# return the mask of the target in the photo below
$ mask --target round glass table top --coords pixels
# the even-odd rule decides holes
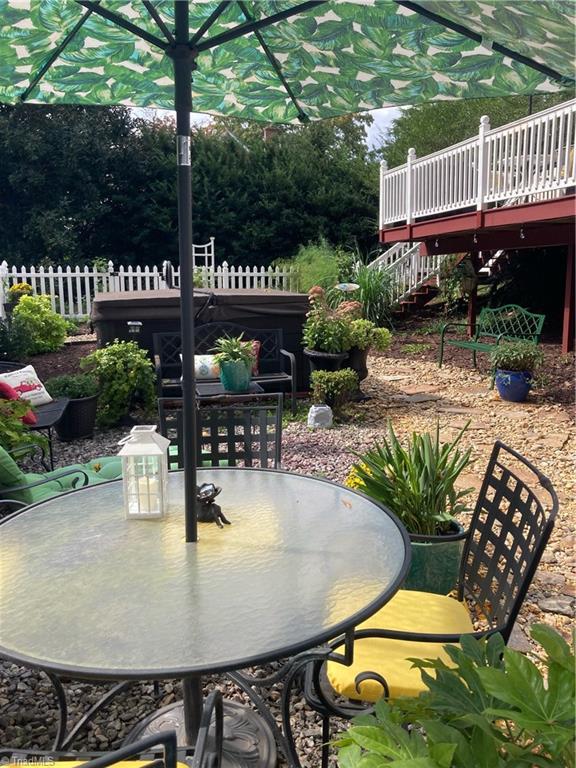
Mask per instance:
[[[408,564],[409,540],[399,523],[380,506],[352,491],[323,480],[272,470],[222,469],[198,470],[198,482],[213,482],[223,488],[217,501],[232,524],[221,529],[213,524],[199,524],[199,542],[185,543],[182,472],[169,473],[169,508],[163,520],[124,520],[121,481],[92,486],[37,504],[7,519],[0,527],[0,654],[15,660],[80,677],[123,678],[165,677],[238,668],[292,654],[334,637],[373,613],[390,598],[402,581]]]

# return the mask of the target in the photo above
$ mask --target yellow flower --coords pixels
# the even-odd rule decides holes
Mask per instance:
[[[96,463],[92,465],[92,470],[97,473],[98,472],[101,470],[102,466],[100,463]]]
[[[357,489],[363,491],[365,490],[365,486],[363,481],[358,474],[357,467],[360,466],[366,473],[370,474],[370,470],[364,462],[360,462],[359,465],[353,465],[350,470],[348,475],[344,483],[346,487],[353,489]]]

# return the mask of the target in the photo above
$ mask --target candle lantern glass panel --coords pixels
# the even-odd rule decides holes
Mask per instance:
[[[138,426],[133,428],[129,436],[121,441],[122,447],[119,453],[122,459],[124,500],[125,515],[127,519],[159,519],[164,516],[167,503],[167,451],[170,441],[158,434],[155,426]]]

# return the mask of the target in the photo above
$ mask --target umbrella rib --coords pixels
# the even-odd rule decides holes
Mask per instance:
[[[159,14],[152,2],[149,0],[143,0],[143,4],[147,9],[149,14],[163,33],[170,44],[175,44],[175,39],[171,31]]]
[[[90,0],[76,0],[77,3],[91,10],[95,13],[134,34],[144,40],[156,46],[165,52],[169,44],[168,43],[142,29],[116,13],[101,6],[98,1]]]
[[[196,46],[199,52],[213,48],[242,36],[252,33],[256,30],[264,28],[282,20],[309,10],[319,5],[325,4],[328,0],[310,0],[297,5],[268,17],[250,22],[246,22],[230,30],[215,36]]]
[[[230,0],[222,1],[200,27],[190,40],[189,45],[194,48],[196,45],[204,35],[207,30],[212,26],[217,19],[230,4]]]
[[[276,58],[265,41],[259,30],[254,30],[254,33],[265,54],[298,112],[298,119],[304,122],[309,122],[309,118],[302,108],[284,74]],[[247,21],[252,21],[254,20],[243,1],[238,3]]]
[[[33,90],[62,52],[75,36],[87,20],[92,15],[92,10],[88,10],[79,20],[53,52],[45,63],[31,81],[27,88],[20,96],[20,101],[24,102]]]
[[[394,0],[398,5],[413,11],[443,26],[479,43],[487,44],[483,36],[456,22],[454,22],[438,14],[428,10],[417,3],[406,0]],[[495,41],[491,40],[490,47],[495,51],[541,73],[554,80],[562,82],[564,84],[571,84],[575,82],[573,78],[563,75],[552,68],[538,62],[531,58],[517,52]]]

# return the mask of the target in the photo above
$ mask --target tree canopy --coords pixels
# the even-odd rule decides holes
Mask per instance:
[[[0,259],[13,264],[90,264],[99,258],[125,264],[159,264],[166,258],[178,263],[174,127],[170,119],[146,119],[124,108],[26,105],[0,108]],[[218,258],[227,262],[259,265],[294,255],[300,245],[324,237],[333,244],[368,247],[377,242],[378,168],[366,149],[364,128],[371,117],[346,117],[298,128],[280,127],[263,134],[262,127],[222,119],[193,131],[194,242],[204,242],[215,235]]]

